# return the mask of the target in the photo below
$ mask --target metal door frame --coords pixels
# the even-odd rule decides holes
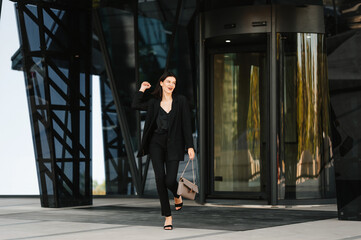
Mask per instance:
[[[269,156],[268,151],[269,147],[268,140],[264,145],[261,140],[261,158],[267,158],[262,160],[261,161],[261,175],[267,175],[261,177],[261,192],[238,192],[214,191],[214,121],[213,117],[214,97],[213,60],[216,53],[230,53],[249,52],[253,52],[265,47],[266,59],[266,77],[264,89],[268,89],[270,78],[269,70],[270,60],[270,33],[259,33],[259,38],[265,37],[266,42],[251,46],[248,43],[243,46],[241,44],[230,46],[225,43],[223,47],[206,46],[205,49],[206,82],[208,83],[206,86],[206,108],[207,128],[206,139],[208,139],[206,144],[208,151],[207,150],[208,160],[207,173],[209,181],[206,185],[207,188],[206,193],[206,198],[225,198],[248,199],[269,199],[269,186],[262,187],[262,178],[267,185],[269,176]],[[269,122],[269,107],[268,105],[262,115],[262,118],[266,118],[266,122]],[[268,100],[270,92],[266,91],[259,97]],[[267,123],[266,128],[263,132],[266,134],[265,139],[269,139],[268,135],[270,126]],[[242,37],[247,39],[247,35],[249,36],[252,34],[242,34]],[[222,38],[227,39],[227,35]],[[251,35],[255,37],[255,34]]]

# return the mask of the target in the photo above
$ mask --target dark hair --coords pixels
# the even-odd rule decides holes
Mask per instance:
[[[167,72],[167,71],[163,73],[159,79],[152,94],[154,96],[157,98],[158,98],[162,99],[162,95],[163,91],[161,86],[160,83],[161,82],[162,82],[168,77],[175,77],[173,78],[177,79],[174,73],[170,72]]]

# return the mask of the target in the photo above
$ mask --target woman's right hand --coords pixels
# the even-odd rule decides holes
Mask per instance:
[[[139,91],[144,92],[145,92],[145,90],[149,89],[151,86],[149,82],[146,81],[142,82],[140,89],[139,90]]]

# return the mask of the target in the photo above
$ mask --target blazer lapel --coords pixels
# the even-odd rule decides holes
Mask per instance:
[[[160,100],[158,99],[153,103],[155,104],[154,107],[153,117],[152,122],[154,122],[159,112],[160,104]]]
[[[174,121],[176,114],[177,116],[178,111],[178,107],[179,107],[178,103],[178,99],[177,96],[174,96],[173,98],[172,105],[172,109],[170,113],[169,122],[169,128],[171,128]]]

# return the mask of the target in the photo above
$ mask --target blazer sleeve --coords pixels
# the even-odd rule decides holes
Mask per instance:
[[[182,99],[182,127],[185,144],[186,149],[190,148],[194,148],[193,143],[192,128],[191,121],[191,117],[190,108],[188,102],[184,96]]]
[[[144,92],[138,91],[137,91],[133,97],[133,99],[131,107],[136,110],[140,110],[145,111],[148,109],[149,101],[144,100]]]

